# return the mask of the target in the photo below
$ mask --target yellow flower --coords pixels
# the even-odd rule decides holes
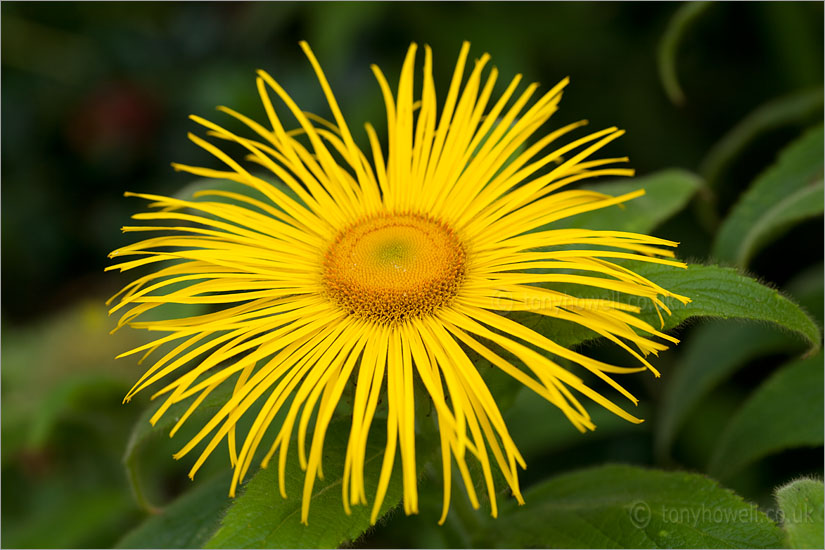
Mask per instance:
[[[209,178],[224,178],[250,187],[259,197],[218,190],[201,192],[193,201],[143,194],[158,210],[133,217],[171,225],[124,227],[125,231],[170,232],[114,251],[111,256],[133,257],[109,268],[123,271],[159,263],[164,267],[126,285],[111,313],[130,305],[118,323],[169,334],[123,355],[172,347],[138,381],[125,399],[167,377],[167,385],[155,393],[167,397],[151,421],[156,422],[172,404],[194,398],[172,435],[213,389],[234,379],[234,394],[175,458],[209,441],[190,472],[191,477],[225,437],[234,469],[231,495],[248,470],[265,433],[281,409],[286,414],[262,462],[265,467],[278,451],[282,495],[286,454],[297,422],[299,458],[306,472],[301,520],[306,523],[314,480],[319,476],[325,432],[346,387],[355,384],[342,490],[344,508],[368,502],[363,473],[367,440],[380,399],[388,408],[386,447],[376,494],[370,496],[375,522],[396,458],[400,453],[405,513],[417,513],[415,384],[426,388],[437,418],[442,452],[445,520],[450,500],[452,463],[456,464],[474,507],[479,507],[466,462],[469,455],[480,462],[494,517],[498,512],[491,468],[495,462],[519,503],[518,467],[526,467],[489,389],[467,353],[483,358],[559,408],[579,431],[595,428],[578,398],[581,394],[631,422],[639,422],[551,358],[562,358],[594,374],[636,403],[610,375],[654,369],[644,357],[667,347],[653,338],[678,342],[635,316],[641,308],[622,302],[642,298],[668,313],[663,296],[688,302],[612,261],[631,260],[686,267],[672,259],[674,242],[627,232],[552,228],[555,220],[625,202],[642,194],[641,190],[615,198],[590,190],[563,189],[574,182],[603,175],[630,176],[634,171],[616,166],[627,158],[588,159],[624,132],[615,128],[600,130],[558,147],[552,144],[586,123],[577,122],[545,134],[539,131],[557,109],[566,79],[538,98],[536,83],[518,93],[519,74],[494,101],[495,67],[483,77],[490,56],[478,58],[464,82],[469,45],[464,43],[439,115],[429,47],[425,48],[421,99],[414,100],[414,43],[406,55],[395,98],[381,70],[373,66],[387,109],[388,150],[385,156],[373,126],[366,125],[370,151],[358,148],[314,54],[302,43],[328,102],[333,122],[303,111],[271,76],[260,70],[256,84],[269,120],[266,127],[227,107],[218,108],[247,126],[258,138],[242,137],[199,117],[191,117],[216,138],[238,144],[248,152],[247,159],[270,171],[282,184],[277,186],[248,170],[216,146],[191,134],[190,139],[225,164],[225,170],[175,165],[176,169]],[[507,316],[514,310],[575,322],[618,344],[640,361],[634,368],[609,365],[566,348]],[[180,319],[136,321],[141,314],[166,303],[215,305],[213,312]],[[557,289],[561,283],[612,290],[616,300],[576,298]],[[236,446],[236,423],[254,404],[263,405],[240,446]],[[274,92],[299,126],[288,132],[269,94]],[[308,453],[305,440],[312,416],[316,415]]]

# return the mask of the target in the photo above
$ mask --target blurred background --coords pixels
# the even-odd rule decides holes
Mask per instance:
[[[114,361],[115,355],[145,340],[141,333],[106,334],[113,325],[103,302],[129,279],[104,270],[108,252],[130,241],[119,230],[143,204],[123,196],[124,190],[173,194],[192,180],[171,170],[169,163],[212,164],[186,137],[186,131],[201,131],[186,117],[192,113],[223,122],[213,107],[225,104],[259,120],[263,115],[253,79],[256,68],[269,70],[305,110],[326,114],[323,96],[297,41],[308,40],[324,68],[357,140],[365,144],[364,120],[383,127],[383,102],[368,65],[376,63],[394,83],[410,41],[433,46],[436,86],[443,95],[462,41],[470,40],[475,58],[488,51],[506,82],[517,73],[548,88],[567,75],[572,79],[555,124],[587,118],[594,129],[616,124],[628,132],[610,151],[629,157],[640,175],[675,166],[702,174],[710,151],[741,120],[769,101],[798,94],[819,98],[749,141],[734,162],[715,171],[715,212],[702,217],[691,207],[659,229],[656,235],[681,241],[680,255],[699,260],[707,258],[715,221],[789,140],[822,118],[823,48],[823,4],[779,2],[713,4],[693,22],[678,51],[678,72],[686,100],[678,106],[666,96],[657,67],[657,50],[678,4],[618,3],[96,3],[2,2],[2,24],[2,542],[5,547],[111,546],[146,516],[133,497],[121,460],[133,425],[142,412],[144,400],[123,407],[120,401],[141,369],[133,358]],[[614,431],[549,455],[535,454],[525,481],[570,467],[613,461],[700,469],[713,442],[715,419],[723,418],[769,373],[777,358],[768,356],[718,390],[702,418],[692,419],[668,461],[653,456],[650,427]],[[799,225],[757,257],[750,270],[762,279],[781,288],[800,272],[808,273],[815,296],[808,308],[822,323],[822,219]],[[822,449],[782,453],[730,484],[752,501],[768,498],[772,487],[794,473],[821,473]],[[185,467],[170,459],[174,447],[159,441],[143,465],[153,502],[165,503],[186,487]],[[664,385],[641,383],[640,395],[652,411]],[[676,350],[656,365],[664,372],[680,358]],[[383,544],[380,529],[367,544]]]

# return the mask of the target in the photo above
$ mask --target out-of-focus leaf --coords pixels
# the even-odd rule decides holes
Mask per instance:
[[[760,248],[799,221],[821,214],[823,210],[823,128],[820,126],[802,136],[782,152],[777,162],[761,175],[756,180],[735,206],[721,227],[713,247],[713,254],[717,259],[745,266]]]
[[[697,403],[722,381],[753,358],[769,353],[793,349],[801,343],[787,334],[765,325],[731,323],[714,321],[697,328],[683,344],[680,362],[675,367],[665,390],[660,411],[657,415],[655,445],[657,454],[661,459],[666,455],[680,428]]]
[[[313,489],[307,526],[300,522],[305,473],[300,467],[295,443],[291,444],[285,472],[286,493],[289,498],[283,499],[278,492],[278,475],[277,458],[268,469],[262,469],[248,481],[244,494],[233,501],[221,523],[221,527],[205,545],[211,548],[333,548],[358,537],[370,527],[371,504],[366,506],[353,506],[351,516],[344,513],[342,501],[342,481],[350,422],[346,418],[331,422],[324,442],[323,463],[324,479],[316,479]],[[371,431],[365,457],[365,490],[370,499],[375,493],[385,449],[381,434],[386,431],[377,428]],[[401,501],[402,487],[399,468],[395,467],[379,517]]]
[[[48,392],[42,404],[31,418],[31,425],[29,429],[27,446],[31,448],[39,448],[46,444],[57,422],[71,410],[82,410],[88,399],[93,399],[95,395],[116,396],[123,393],[127,388],[123,380],[106,374],[97,373],[70,376],[60,382]]]
[[[802,271],[793,278],[788,284],[786,289],[788,293],[796,298],[799,302],[811,315],[821,326],[823,320],[823,307],[825,304],[825,289],[823,286],[823,275],[824,267],[822,261]]]
[[[29,515],[17,521],[3,521],[3,546],[11,548],[73,548],[93,547],[99,543],[97,537],[104,535],[115,536],[120,523],[134,514],[134,506],[127,493],[121,487],[107,488],[97,486],[85,487],[66,476],[62,479],[53,479],[50,487],[35,487],[35,503]]]
[[[823,420],[822,413],[825,402],[823,398],[823,355],[818,355],[788,364],[772,376],[753,393],[731,420],[722,435],[707,470],[716,477],[726,478],[760,458],[785,449],[804,446],[823,445]]]
[[[593,407],[588,411],[597,430],[581,434],[556,407],[532,391],[526,389],[518,394],[512,406],[502,413],[510,434],[526,461],[529,469],[531,465],[531,457],[565,449],[578,444],[590,443],[596,440],[632,431],[643,431],[647,429],[646,423],[641,425],[631,423],[600,407]],[[649,409],[646,403],[641,403],[633,409],[633,414],[641,418],[650,418]]]
[[[713,186],[719,179],[722,173],[741,152],[759,136],[774,129],[794,124],[799,124],[820,119],[823,107],[823,88],[818,88],[800,91],[769,101],[755,110],[733,128],[714,145],[701,164],[700,172],[709,186]]]
[[[825,529],[823,525],[823,514],[825,495],[825,488],[822,481],[804,478],[794,481],[776,490],[776,499],[781,511],[782,526],[787,535],[787,541],[790,548],[799,549],[808,549],[821,548],[825,542]]]
[[[134,334],[123,332],[107,337],[110,325],[103,302],[104,296],[94,299],[86,298],[36,323],[23,327],[4,327],[2,357],[3,517],[2,537],[4,545],[10,547],[96,547],[107,544],[117,536],[125,521],[130,521],[138,514],[117,464],[125,439],[124,428],[131,421],[128,411],[120,406],[120,399],[135,373],[132,365],[112,362],[118,352],[144,343]]]
[[[817,33],[809,24],[812,19],[819,17],[820,12],[811,11],[812,6],[796,3],[789,5],[765,2],[759,4],[754,13],[757,19],[753,28],[759,36],[767,55],[774,59],[776,69],[773,78],[784,83],[787,88],[796,87],[821,82],[820,74],[822,65],[821,48],[821,33]]]
[[[503,548],[541,547],[546,548],[698,548],[742,547],[763,548],[778,547],[782,541],[782,531],[753,505],[704,476],[680,472],[666,472],[627,466],[603,466],[562,475],[533,486],[524,493],[526,505],[518,508],[513,502],[503,506],[498,519],[490,522],[478,535],[478,543]]]
[[[690,172],[679,169],[668,169],[642,177],[583,186],[583,188],[593,190],[613,196],[617,196],[641,189],[645,189],[645,195],[620,205],[581,214],[553,222],[552,229],[567,228],[580,228],[647,233],[683,209],[702,184],[702,179]]]
[[[8,54],[4,54],[3,61],[5,65],[48,78],[50,82],[58,82],[62,84],[78,82],[78,79],[89,78],[92,68],[98,66],[99,55],[93,40],[82,33],[70,32],[51,25],[45,25],[30,18],[24,18],[7,13],[5,20],[6,41]],[[53,52],[60,52],[61,63],[55,63],[53,58],[49,54]]]
[[[667,455],[656,457],[661,459],[661,463],[673,466],[678,463],[680,467],[695,471],[704,471],[710,456],[713,454],[718,440],[727,423],[737,410],[746,396],[738,387],[729,385],[710,392],[701,399],[685,417],[671,445],[673,460]],[[737,484],[737,489],[744,492],[749,488],[747,485]],[[747,483],[750,478],[745,479],[737,478],[737,483],[741,481]],[[652,420],[658,420],[655,415]]]
[[[677,56],[678,48],[688,30],[692,25],[710,6],[711,2],[689,2],[681,5],[671,18],[659,45],[658,50],[658,64],[660,80],[669,99],[676,105],[682,105],[685,101],[685,97],[678,80],[677,71]]]
[[[125,535],[117,544],[117,548],[201,548],[217,529],[224,511],[229,504],[228,490],[232,472],[227,472],[213,478],[183,495],[173,502],[161,513],[149,517],[140,525]]]
[[[326,10],[308,10],[306,25],[308,34],[307,38],[312,45],[314,51],[323,62],[325,67],[341,67],[342,71],[347,65],[347,57],[352,54],[351,50],[341,45],[357,43],[359,37],[369,29],[381,24],[381,19],[391,7],[387,4],[376,2],[359,5],[359,9],[352,9],[351,5],[334,3],[329,5]],[[269,14],[265,17],[271,18]]]
[[[161,434],[167,435],[186,411],[196,396],[172,405],[169,409],[157,422],[154,426],[149,421],[163,402],[162,398],[155,402],[143,412],[133,428],[124,453],[123,462],[126,468],[126,472],[136,500],[143,509],[153,513],[159,510],[150,503],[141,483],[140,474],[139,454],[142,447],[149,441]],[[201,426],[216,413],[230,398],[234,387],[233,383],[223,383],[205,398],[187,419],[187,425]]]
[[[112,358],[125,349],[143,344],[142,335],[122,331],[103,339],[110,327],[102,297],[98,300],[86,299],[38,323],[23,328],[11,327],[4,330],[2,357],[2,430],[4,462],[18,450],[36,448],[45,444],[54,433],[53,426],[68,414],[82,408],[87,400],[107,395],[115,401],[135,374],[134,366],[124,362],[113,365]]]
[[[692,264],[686,269],[636,262],[625,264],[642,276],[675,293],[689,297],[692,301],[685,306],[674,299],[664,300],[673,313],[669,316],[663,313],[664,330],[673,329],[689,318],[700,317],[762,321],[772,323],[805,339],[813,350],[819,349],[821,342],[820,328],[799,306],[776,290],[768,287],[730,268]],[[598,337],[592,331],[572,323],[542,316],[518,312],[513,317],[552,337],[558,344],[570,346]],[[597,297],[616,299],[616,295],[598,288],[569,285],[553,285],[553,289],[563,291],[582,298]],[[635,304],[641,308],[640,317],[657,328],[660,324],[654,306],[647,300],[636,300]]]

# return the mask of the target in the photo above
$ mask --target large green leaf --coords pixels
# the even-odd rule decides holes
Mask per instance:
[[[825,529],[823,525],[823,515],[825,495],[825,487],[821,481],[803,478],[794,481],[776,490],[776,499],[781,512],[782,525],[787,535],[787,541],[790,548],[800,549],[805,548],[822,548],[825,541]]]
[[[658,53],[658,64],[660,80],[671,102],[677,105],[683,105],[685,97],[677,77],[677,56],[678,48],[688,30],[693,24],[710,6],[711,2],[686,2],[681,5],[671,18],[659,44]]]
[[[774,99],[756,109],[729,131],[712,148],[702,162],[700,172],[710,186],[714,186],[729,165],[758,137],[770,131],[781,127],[808,122],[812,123],[817,119],[821,119],[823,106],[823,88],[819,87],[814,89],[807,89]]]
[[[702,185],[702,180],[693,173],[679,169],[670,169],[637,178],[595,184],[582,187],[613,196],[617,196],[641,189],[645,189],[645,195],[622,204],[581,214],[553,222],[551,229],[568,228],[580,228],[647,233],[681,210]]]
[[[635,272],[673,292],[691,298],[691,302],[685,306],[673,299],[665,300],[672,311],[672,316],[664,315],[664,330],[672,329],[688,319],[696,317],[706,317],[728,319],[734,318],[772,323],[805,339],[812,349],[818,349],[821,341],[820,329],[812,319],[797,305],[778,291],[761,284],[731,268],[691,264],[686,270],[657,264],[627,263]],[[598,337],[592,331],[575,324],[533,314],[519,313],[512,316],[532,326],[562,345],[570,346]],[[567,285],[556,285],[552,288],[580,297],[617,297],[608,291],[590,287]],[[642,309],[640,317],[658,327],[660,322],[654,308],[646,299],[633,302]]]
[[[227,495],[232,472],[226,472],[213,478],[178,498],[161,513],[152,515],[118,542],[117,548],[201,548],[218,528],[222,514],[231,501]]]
[[[783,536],[781,530],[753,506],[707,477],[681,472],[666,472],[627,466],[603,466],[558,476],[528,489],[524,494],[526,506],[518,507],[512,503],[503,506],[498,519],[488,523],[487,528],[478,533],[477,542],[504,548],[547,547],[554,548],[733,548],[741,547],[768,548],[780,546]]]
[[[782,152],[777,162],[756,179],[754,183],[735,206],[721,227],[713,247],[713,255],[720,260],[746,265],[759,249],[797,222],[821,214],[823,210],[823,128],[820,126],[802,136]]]
[[[672,375],[668,380],[657,416],[655,440],[656,453],[660,459],[664,459],[682,424],[689,418],[689,414],[704,397],[734,372],[751,360],[764,354],[797,351],[801,342],[790,334],[768,325],[731,323],[723,321],[711,321],[691,332],[689,338],[684,342],[679,362],[672,370]],[[822,264],[805,271],[790,281],[785,289],[807,311],[812,313],[817,322],[821,322],[821,310],[823,299],[822,276]]]
[[[821,342],[821,331],[814,321],[796,304],[776,290],[740,273],[734,269],[715,266],[690,265],[686,270],[653,264],[648,264],[635,271],[671,291],[691,298],[692,302],[684,306],[670,299],[673,313],[669,318],[665,316],[665,327],[674,327],[691,317],[711,317],[727,319],[735,318],[769,322],[803,337],[810,344],[812,349],[819,349]],[[645,305],[643,316],[653,324],[658,317],[649,305]]]
[[[283,499],[278,492],[277,459],[270,468],[260,470],[247,484],[245,492],[232,503],[218,530],[205,546],[213,548],[322,548],[337,547],[347,541],[355,539],[370,527],[371,506],[354,506],[350,516],[344,514],[341,489],[350,422],[347,418],[330,423],[324,444],[323,461],[324,480],[317,479],[314,484],[307,526],[301,523],[301,507],[305,473],[300,467],[295,443],[291,444],[285,474],[287,499]],[[376,428],[371,434],[366,453],[365,471],[366,493],[371,499],[375,492],[385,448],[381,435],[385,430]],[[398,466],[393,473],[382,509],[381,516],[401,500],[402,487]]]
[[[768,353],[792,349],[799,346],[798,340],[767,325],[729,323],[722,321],[714,321],[697,328],[684,343],[680,360],[666,386],[660,410],[656,418],[656,434],[655,445],[657,454],[661,459],[666,455],[678,431],[698,402],[721,382],[752,359]]]
[[[823,398],[823,354],[818,355],[791,363],[779,370],[754,392],[731,420],[722,435],[707,470],[716,477],[726,478],[757,459],[785,449],[803,446],[817,446],[823,444],[823,418],[822,413],[825,402]]]

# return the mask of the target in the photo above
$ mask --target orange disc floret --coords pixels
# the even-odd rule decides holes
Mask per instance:
[[[395,324],[409,318],[425,316],[450,303],[458,291],[465,274],[466,251],[456,233],[444,223],[419,214],[383,214],[364,219],[341,231],[328,249],[324,258],[323,279],[330,299],[351,314],[382,324]]]

